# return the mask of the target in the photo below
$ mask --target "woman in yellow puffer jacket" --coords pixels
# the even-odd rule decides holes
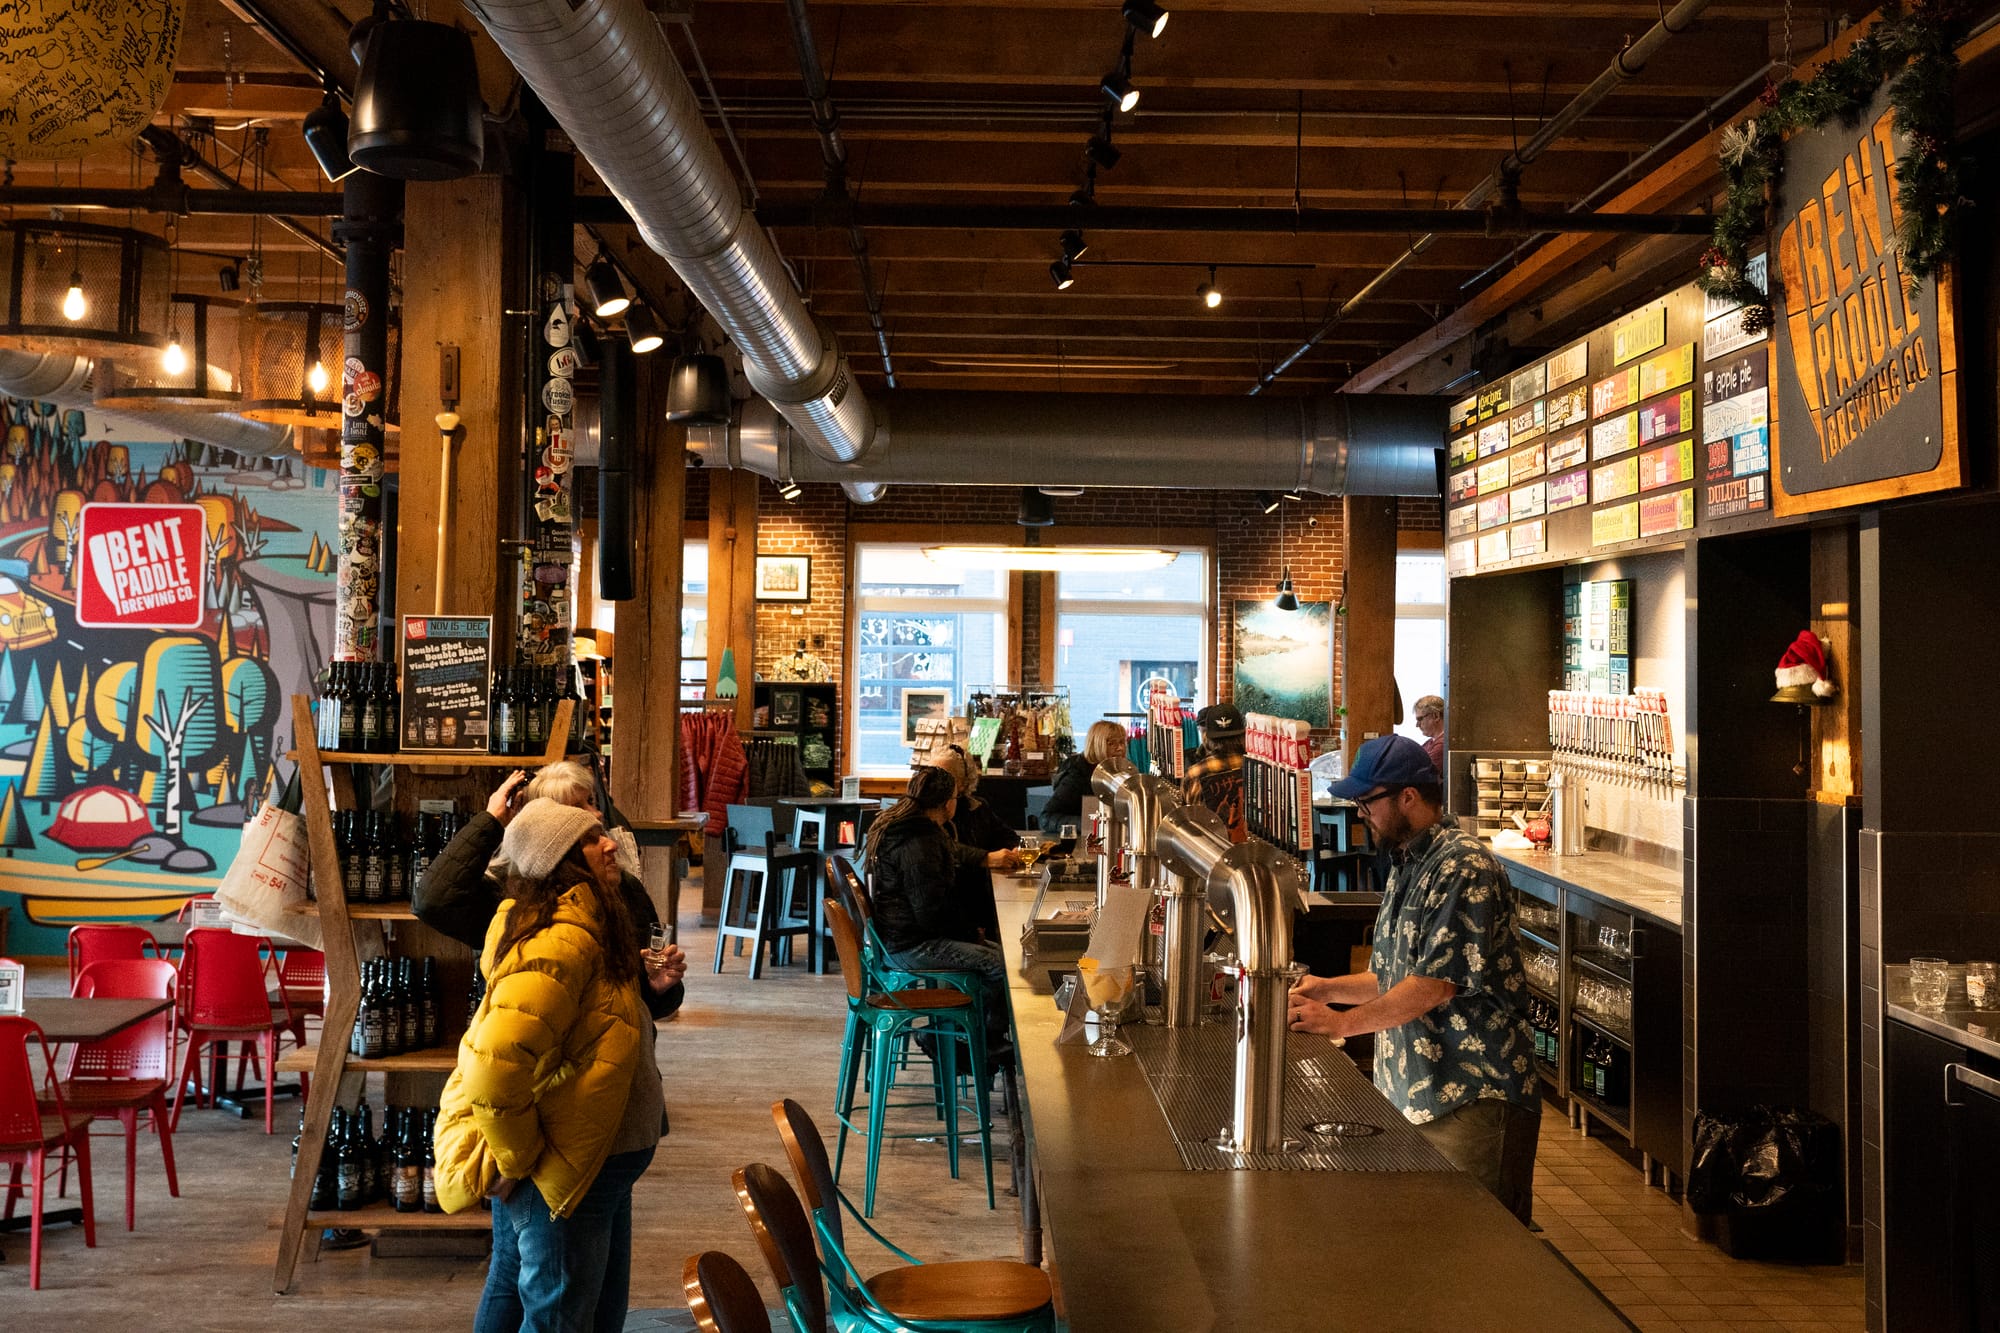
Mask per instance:
[[[639,947],[620,892],[616,848],[593,812],[542,799],[528,802],[507,827],[501,853],[513,870],[481,956],[487,990],[460,1045],[457,1066],[444,1090],[435,1141],[437,1194],[446,1212],[464,1211],[493,1196],[493,1256],[475,1325],[476,1333],[562,1333],[623,1328],[629,1286],[632,1188],[653,1157],[661,1119],[661,1092],[649,1016],[640,994]]]

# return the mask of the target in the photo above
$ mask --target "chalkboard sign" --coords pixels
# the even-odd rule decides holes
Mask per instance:
[[[492,628],[492,617],[407,616],[402,619],[403,675],[400,747],[406,751],[485,751],[488,738]]]

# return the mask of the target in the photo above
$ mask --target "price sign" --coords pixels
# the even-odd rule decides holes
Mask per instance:
[[[401,748],[407,751],[483,751],[487,748],[490,688],[492,617],[405,616],[402,623],[403,670]]]

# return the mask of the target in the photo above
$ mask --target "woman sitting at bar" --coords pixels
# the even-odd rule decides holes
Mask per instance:
[[[1020,838],[994,810],[992,806],[974,794],[980,778],[980,768],[961,745],[952,745],[933,757],[933,764],[954,778],[957,792],[957,808],[948,831],[962,845],[988,852],[1010,850],[1020,846]]]
[[[998,1055],[1007,1027],[1004,960],[997,940],[981,938],[980,920],[991,921],[994,910],[985,869],[1012,865],[1014,857],[1007,851],[984,852],[958,843],[947,829],[957,806],[957,783],[940,768],[924,767],[913,772],[905,796],[873,822],[865,839],[875,926],[892,964],[909,970],[948,969],[975,972],[982,978],[989,1051]]]
[[[1126,730],[1119,723],[1100,719],[1088,729],[1082,751],[1065,760],[1054,775],[1052,793],[1040,816],[1040,826],[1046,834],[1059,835],[1064,824],[1074,824],[1080,820],[1083,800],[1092,794],[1091,778],[1096,766],[1111,757],[1125,755],[1128,737]]]

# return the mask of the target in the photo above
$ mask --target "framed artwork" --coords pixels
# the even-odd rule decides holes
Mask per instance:
[[[902,744],[913,747],[917,742],[919,723],[942,721],[950,717],[952,710],[952,691],[948,688],[905,687],[901,694],[901,710]]]
[[[1241,600],[1233,605],[1234,634],[1232,639],[1235,702],[1241,709],[1308,721],[1314,727],[1328,727],[1331,719],[1332,649],[1331,603],[1327,602],[1301,602],[1297,612],[1278,611],[1268,600]]]
[[[774,727],[793,727],[800,724],[802,713],[802,696],[799,690],[773,690],[771,697],[770,723]]]
[[[810,573],[811,557],[803,555],[760,555],[755,559],[755,598],[760,601],[805,602],[810,600]]]

